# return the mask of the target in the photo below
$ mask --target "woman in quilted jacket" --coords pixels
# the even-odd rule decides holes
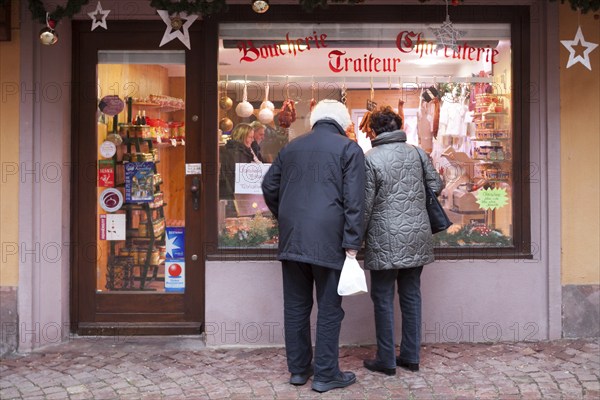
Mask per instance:
[[[442,180],[425,152],[421,149],[406,143],[406,133],[400,129],[403,119],[388,106],[382,106],[371,115],[370,126],[377,136],[372,141],[373,148],[365,154],[366,173],[365,234],[365,268],[371,271],[371,297],[373,301],[376,327],[377,353],[375,359],[364,360],[364,365],[367,369],[395,376],[397,366],[413,371],[418,371],[420,359],[421,325],[421,303],[420,276],[424,265],[434,262],[432,233],[426,208],[424,180],[438,195],[443,187]],[[402,317],[402,335],[399,357],[395,356],[394,327],[394,299],[396,282]]]

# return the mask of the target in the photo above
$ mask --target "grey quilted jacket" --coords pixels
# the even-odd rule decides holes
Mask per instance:
[[[421,149],[406,143],[406,135],[404,131],[394,131],[380,134],[372,141],[373,148],[366,153],[365,158],[366,169],[365,236],[365,269],[376,270],[407,268],[421,266],[434,261],[432,234],[425,205],[425,195],[421,157],[425,165],[425,177],[430,187],[438,194],[444,186],[441,179],[425,152]]]

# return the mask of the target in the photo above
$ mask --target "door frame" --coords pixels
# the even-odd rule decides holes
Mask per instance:
[[[166,293],[106,293],[98,294],[96,290],[97,260],[96,230],[97,222],[97,154],[96,141],[85,137],[86,131],[96,133],[98,50],[185,50],[186,68],[186,110],[185,114],[186,138],[185,163],[203,163],[210,158],[211,146],[216,146],[216,135],[204,135],[206,122],[204,104],[210,97],[204,94],[213,89],[204,77],[217,67],[203,62],[214,45],[204,46],[210,42],[203,33],[203,21],[198,21],[189,29],[190,41],[194,46],[192,52],[176,39],[158,48],[166,26],[159,20],[148,21],[112,21],[110,31],[89,31],[89,21],[73,21],[72,150],[72,175],[71,204],[72,212],[71,235],[74,241],[71,251],[71,331],[80,335],[183,334],[200,334],[204,331],[205,299],[205,246],[201,240],[205,235],[207,192],[201,189],[200,209],[194,212],[190,192],[193,175],[185,175],[186,241],[185,245],[186,287],[184,294]],[[204,175],[200,175],[201,188],[208,187]]]

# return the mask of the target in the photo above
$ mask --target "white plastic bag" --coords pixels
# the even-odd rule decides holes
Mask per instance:
[[[346,296],[355,295],[368,292],[365,273],[359,264],[355,257],[353,257],[346,255],[338,285],[337,291],[340,296]]]

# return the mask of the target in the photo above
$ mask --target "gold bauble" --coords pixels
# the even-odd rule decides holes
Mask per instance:
[[[183,25],[183,20],[178,16],[174,16],[176,17],[171,17],[171,26],[173,30],[177,31],[181,29]]]
[[[40,42],[45,45],[52,45],[58,42],[58,35],[55,30],[54,30],[49,27],[45,27],[40,31],[39,36]]]
[[[221,119],[219,123],[219,128],[224,132],[228,132],[232,130],[233,126],[233,121],[230,119],[226,117],[225,117]]]
[[[224,96],[220,98],[219,103],[219,107],[224,110],[229,110],[232,108],[233,104],[233,103],[232,99],[226,96]]]

